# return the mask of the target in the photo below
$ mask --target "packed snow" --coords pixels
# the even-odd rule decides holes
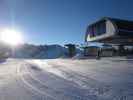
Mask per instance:
[[[123,57],[117,57],[113,58],[111,57],[109,58],[102,58],[101,60],[89,59],[84,60],[68,59],[44,59],[46,60],[38,59],[8,59],[4,61],[1,61],[0,68],[0,100],[133,100],[133,61],[132,59],[127,59]]]

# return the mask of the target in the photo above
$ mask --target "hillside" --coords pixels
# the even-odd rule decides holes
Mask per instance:
[[[33,58],[44,59],[48,58],[46,59],[52,59],[61,57],[65,55],[65,52],[67,52],[67,49],[59,45],[38,45],[40,46],[33,45],[26,44],[22,45],[18,47],[13,50],[12,49],[13,53],[12,57],[17,58]]]

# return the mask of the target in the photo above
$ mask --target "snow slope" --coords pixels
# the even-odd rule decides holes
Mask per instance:
[[[100,60],[91,59],[87,60],[83,60],[61,59],[48,59],[43,60],[29,59],[30,60],[22,59],[8,59],[5,61],[1,62],[0,67],[0,100],[133,100],[133,66],[133,59],[127,59],[118,57],[114,58],[109,57],[111,58],[103,58]]]
[[[34,61],[37,65],[38,66],[45,71],[49,72],[66,80],[73,83],[77,89],[72,90],[71,91],[72,87],[66,87],[69,88],[69,92],[73,93],[74,91],[74,94],[79,96],[80,99],[69,99],[72,100],[133,100],[133,94],[132,96],[133,90],[133,79],[132,81],[133,75],[133,68],[132,63],[133,65],[133,60],[128,60],[124,58],[104,58],[99,61],[93,59],[87,60],[67,60],[59,59],[48,61],[50,60],[42,61],[44,62],[37,60]],[[51,86],[52,87],[53,86],[58,89],[59,88],[65,88],[61,86],[64,84],[54,84],[54,80],[53,83]],[[43,81],[43,77],[39,79]]]

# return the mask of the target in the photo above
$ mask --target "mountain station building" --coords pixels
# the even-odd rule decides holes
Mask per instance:
[[[125,50],[125,46],[133,46],[133,21],[119,19],[113,18],[105,17],[91,24],[87,27],[87,29],[85,37],[85,42],[89,44],[90,43],[96,42],[106,44],[113,46],[118,46],[118,52],[122,54]],[[91,53],[90,52],[90,48],[91,48],[90,46],[86,46],[85,49],[85,54]],[[114,52],[114,50],[112,47],[112,52]]]

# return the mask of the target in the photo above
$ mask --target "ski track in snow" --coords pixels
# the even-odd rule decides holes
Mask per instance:
[[[24,83],[37,92],[43,95],[47,95],[53,99],[56,100],[89,100],[87,99],[96,100],[93,98],[96,98],[95,95],[89,95],[89,96],[82,94],[80,94],[81,92],[78,93],[79,90],[75,88],[78,88],[71,85],[70,86],[69,88],[72,88],[78,90],[77,93],[79,94],[73,93],[70,91],[66,91],[62,89],[58,89],[54,87],[49,86],[49,84],[47,84],[44,82],[43,82],[34,76],[32,72],[29,70],[32,70],[27,67],[29,66],[26,66],[26,71],[27,69],[26,73],[28,71],[29,76],[30,74],[30,79],[27,79],[22,76],[22,79]],[[32,80],[32,84],[30,81],[27,80]],[[46,91],[50,93],[49,94],[47,93],[46,92]],[[33,84],[36,83],[38,84]]]
[[[130,65],[132,62],[130,62],[130,64],[128,63],[128,61],[127,62],[122,62],[123,64],[119,64],[118,62],[117,65],[120,65],[120,66],[118,66],[120,68],[121,67],[122,68],[122,70],[117,70],[117,71],[120,71],[120,72],[123,71],[123,69],[125,67],[124,71],[125,70],[126,74],[124,73],[124,75],[122,75],[123,74],[118,72],[118,73],[115,73],[115,72],[110,72],[108,73],[108,71],[106,72],[106,70],[102,71],[101,70],[99,71],[99,70],[97,70],[98,68],[95,71],[99,73],[100,72],[100,75],[101,73],[106,75],[107,74],[107,78],[108,76],[114,77],[114,80],[111,80],[114,81],[114,82],[111,83],[111,84],[108,84],[109,82],[101,82],[101,81],[98,81],[100,79],[97,80],[90,77],[89,76],[86,76],[86,74],[80,73],[80,71],[79,72],[77,71],[72,70],[73,68],[71,68],[71,66],[78,66],[71,63],[67,63],[66,61],[65,64],[64,64],[65,66],[61,66],[61,64],[58,64],[58,62],[56,62],[56,59],[55,62],[52,62],[52,63],[51,62],[48,63],[49,66],[48,68],[47,67],[45,68],[46,63],[43,65],[43,64],[41,64],[41,68],[42,68],[42,65],[44,68],[43,69],[49,72],[54,73],[54,74],[58,75],[64,78],[71,81],[77,83],[81,88],[88,88],[90,93],[93,94],[98,97],[97,100],[104,100],[105,99],[105,100],[119,100],[120,99],[120,100],[132,100],[133,97],[132,92],[133,92],[133,88],[131,84],[133,83],[132,80],[130,78],[132,78],[131,74],[132,74],[132,71],[131,72],[128,71],[133,68],[130,68],[132,66]],[[103,65],[105,62],[106,66],[102,67],[106,69],[106,66],[108,67],[108,64],[112,64],[113,65],[113,63],[109,61],[109,62],[108,61],[107,62],[104,61]],[[123,82],[123,83],[120,83],[119,82],[117,83],[118,80],[115,82],[116,79],[119,79],[119,77],[121,75],[124,76],[124,77],[121,79],[121,77],[120,77],[120,82]],[[129,70],[125,70],[127,66],[127,68],[129,67],[130,69]],[[123,67],[123,66],[121,66],[121,65],[127,65]],[[114,66],[112,66],[112,68],[114,68]],[[124,78],[128,78],[128,79],[124,79]],[[113,71],[112,69],[109,70]],[[66,67],[66,66],[69,66],[69,67]],[[58,74],[60,72],[61,74]],[[90,91],[93,91],[93,92],[90,92]],[[76,64],[78,63],[76,62]],[[57,74],[56,72],[58,72]],[[125,77],[124,75],[126,75]],[[98,64],[97,67],[98,67]],[[78,70],[78,68],[77,69]],[[102,97],[102,99],[101,98]]]
[[[110,58],[108,59],[102,59],[98,61],[93,59],[85,60],[70,60],[66,59],[44,60],[36,60],[14,59],[9,59],[6,61],[0,64],[0,100],[133,100],[133,79],[132,81],[133,73],[133,65],[132,67],[133,61],[131,60],[124,60],[120,58],[114,59]]]

